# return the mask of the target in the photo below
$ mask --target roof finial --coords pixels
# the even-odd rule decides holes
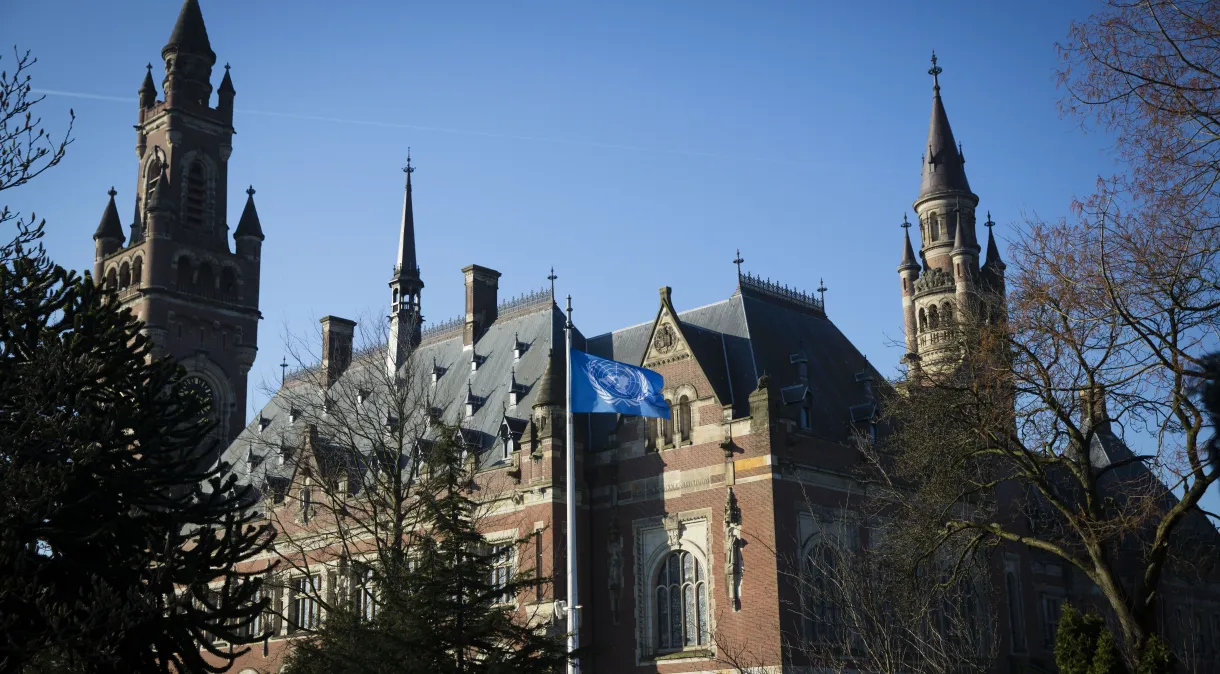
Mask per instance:
[[[117,195],[117,191],[115,190],[113,186],[111,186],[107,193],[112,199]]]
[[[286,371],[288,364],[284,356],[280,365],[281,369],[281,386],[285,385],[286,377]]]
[[[415,171],[415,167],[412,166],[411,161],[410,147],[408,147],[407,159],[406,166],[403,167],[402,170],[407,176],[407,185],[410,186],[410,178],[411,174]]]
[[[937,65],[938,59],[933,49],[931,59],[932,66],[927,72],[934,77],[934,90],[939,91],[938,75],[943,72],[943,69]]]
[[[740,279],[741,273],[741,266],[744,261],[740,253],[740,249],[737,249],[736,254],[736,258],[732,261],[737,267],[737,274]]]
[[[250,185],[247,190],[246,192],[248,196],[252,197],[255,193],[255,189]]]
[[[990,212],[987,210],[987,219],[984,225],[990,229],[995,225],[991,218]]]
[[[904,211],[903,217],[903,221],[900,226],[905,229],[909,229],[912,225],[908,220],[907,215]]]
[[[824,297],[825,293],[828,289],[824,286],[824,281],[821,277],[819,280],[819,286],[816,290],[820,295],[820,300],[822,307],[823,311],[825,311],[825,302]]]

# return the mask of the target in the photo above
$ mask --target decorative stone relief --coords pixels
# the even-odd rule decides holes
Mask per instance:
[[[676,343],[676,336],[674,330],[670,325],[662,325],[658,330],[654,340],[654,347],[658,353],[665,354],[673,350]]]
[[[609,604],[613,624],[618,625],[620,621],[620,604],[622,584],[623,543],[617,521],[617,512],[612,512],[607,539]]]
[[[670,514],[663,519],[663,525],[665,529],[669,545],[675,549],[681,549],[681,543],[682,531],[684,527],[682,523],[675,514]]]
[[[725,536],[724,540],[725,554],[725,573],[728,592],[731,602],[731,610],[738,611],[741,607],[741,584],[744,568],[741,548],[744,543],[741,536],[742,520],[741,511],[734,490],[730,486],[725,507],[724,520]]]

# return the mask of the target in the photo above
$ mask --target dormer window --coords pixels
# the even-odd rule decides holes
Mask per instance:
[[[471,418],[479,408],[483,400],[473,394],[470,384],[468,382],[468,391],[465,403],[465,414],[466,418]]]
[[[357,392],[357,400],[358,404],[362,405],[370,398],[371,392],[367,390],[362,389]]]
[[[510,374],[509,399],[509,406],[517,406],[523,397],[527,389],[523,384],[518,383],[515,379],[515,367]]]
[[[478,368],[482,363],[484,359],[481,357],[472,349],[470,367],[472,373],[477,372]]]
[[[298,419],[300,415],[300,411],[295,408],[291,408],[289,412],[288,418],[290,423],[294,423]]]
[[[507,461],[511,459],[511,455],[516,449],[516,445],[515,441],[511,435],[508,435],[503,442],[503,451],[502,460]]]
[[[433,385],[437,384],[441,376],[443,376],[445,369],[437,365],[435,358],[434,361],[431,376],[431,381]]]
[[[526,349],[526,345],[520,341],[516,333],[515,332],[514,338],[513,359],[519,361]]]
[[[272,420],[260,414],[258,422],[258,431],[260,434],[268,428]]]

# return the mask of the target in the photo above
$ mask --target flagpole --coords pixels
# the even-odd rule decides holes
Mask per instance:
[[[565,442],[566,466],[567,546],[567,614],[568,648],[570,653],[575,651],[579,645],[579,612],[577,574],[575,459],[572,406],[572,365],[571,361],[573,324],[571,319],[572,313],[571,295],[567,295],[567,317],[565,328],[567,348],[566,375],[566,438]],[[580,674],[580,664],[577,659],[570,659],[568,666],[568,674]]]

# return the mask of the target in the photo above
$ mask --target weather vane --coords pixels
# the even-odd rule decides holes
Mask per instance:
[[[411,164],[411,160],[410,147],[408,147],[407,160],[407,164],[402,170],[409,175],[415,171],[415,169]]]
[[[740,278],[741,275],[741,266],[744,261],[738,248],[736,252],[736,257],[733,262],[737,267],[737,273]]]

